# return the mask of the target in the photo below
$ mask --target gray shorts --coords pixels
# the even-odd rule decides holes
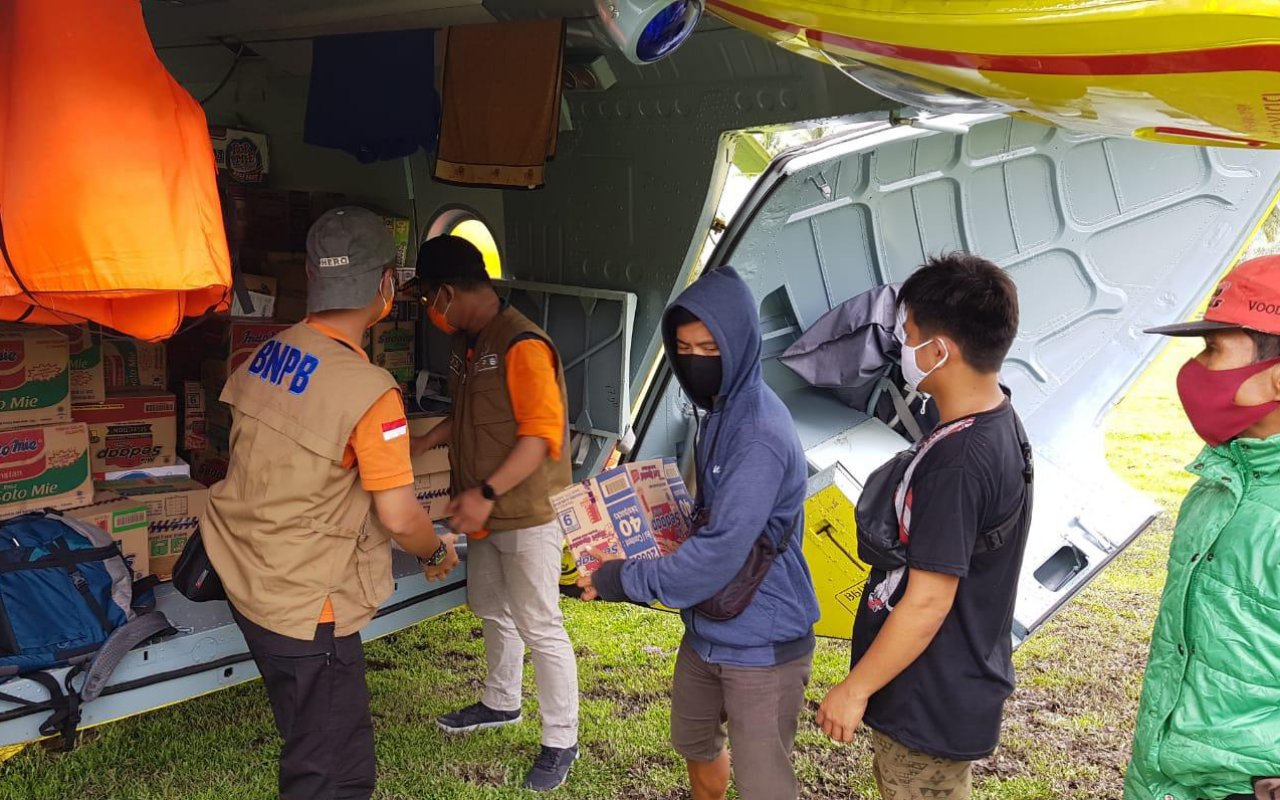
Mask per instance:
[[[675,750],[688,761],[709,762],[719,757],[728,739],[731,748],[734,779],[742,800],[784,800],[797,798],[798,787],[790,758],[812,666],[812,654],[777,666],[752,668],[715,664],[704,661],[687,643],[682,643],[677,657],[672,690],[671,740]]]

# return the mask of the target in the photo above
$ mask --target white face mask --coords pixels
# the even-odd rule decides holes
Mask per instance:
[[[941,342],[945,355],[931,369],[926,372],[919,367],[916,357],[916,351],[936,340],[931,339],[913,347],[906,344],[905,322],[906,318],[905,308],[900,308],[895,323],[895,335],[901,345],[901,367],[906,385],[913,394],[925,394],[918,391],[920,383],[936,370],[945,364],[949,358],[949,351],[944,341]]]
[[[928,372],[921,369],[917,360],[917,351],[936,340],[931,339],[914,347],[902,344],[901,368],[906,385],[912,392],[919,393],[919,386],[928,376],[946,363],[949,358],[949,351],[944,341],[939,341],[944,351],[944,356]]]

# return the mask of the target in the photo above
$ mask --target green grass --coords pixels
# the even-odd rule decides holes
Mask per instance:
[[[1156,497],[1169,512],[1016,655],[1021,686],[1008,706],[1003,747],[978,769],[977,796],[985,800],[1118,799],[1149,635],[1162,581],[1173,513],[1190,480],[1181,468],[1197,451],[1197,441],[1182,417],[1173,389],[1175,369],[1190,353],[1181,342],[1163,356],[1110,416],[1109,459],[1133,484]],[[61,756],[32,746],[0,768],[0,800],[104,800],[265,798],[273,796],[278,745],[260,683],[238,687],[89,732],[77,752]],[[431,798],[488,799],[525,797],[518,787],[537,747],[536,696],[529,682],[525,722],[507,729],[458,739],[444,737],[431,723],[435,715],[476,699],[483,672],[482,644],[476,620],[459,610],[367,647],[378,740],[379,799]],[[675,616],[625,607],[566,602],[565,609],[580,659],[583,759],[559,797],[651,799],[686,797],[682,764],[666,744],[669,677],[681,631]],[[809,798],[875,798],[865,740],[850,746],[833,746],[812,724],[811,710],[802,722],[795,762]],[[823,641],[817,655],[811,707],[847,666],[847,645]]]

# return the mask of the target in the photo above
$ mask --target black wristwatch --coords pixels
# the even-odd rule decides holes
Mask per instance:
[[[493,502],[498,499],[498,494],[494,488],[486,481],[483,481],[479,487],[482,495],[488,501]]]
[[[447,557],[447,545],[442,541],[435,552],[428,558],[418,558],[419,562],[424,566],[431,567],[439,566]]]

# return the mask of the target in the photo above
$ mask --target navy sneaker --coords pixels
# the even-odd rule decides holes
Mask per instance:
[[[463,709],[438,717],[437,724],[444,731],[451,734],[462,734],[501,727],[521,722],[521,710],[503,711],[491,709],[482,703],[476,703]]]
[[[579,755],[578,745],[567,748],[556,748],[543,746],[539,755],[525,781],[523,788],[541,792],[548,792],[557,789],[566,782],[571,766]]]

